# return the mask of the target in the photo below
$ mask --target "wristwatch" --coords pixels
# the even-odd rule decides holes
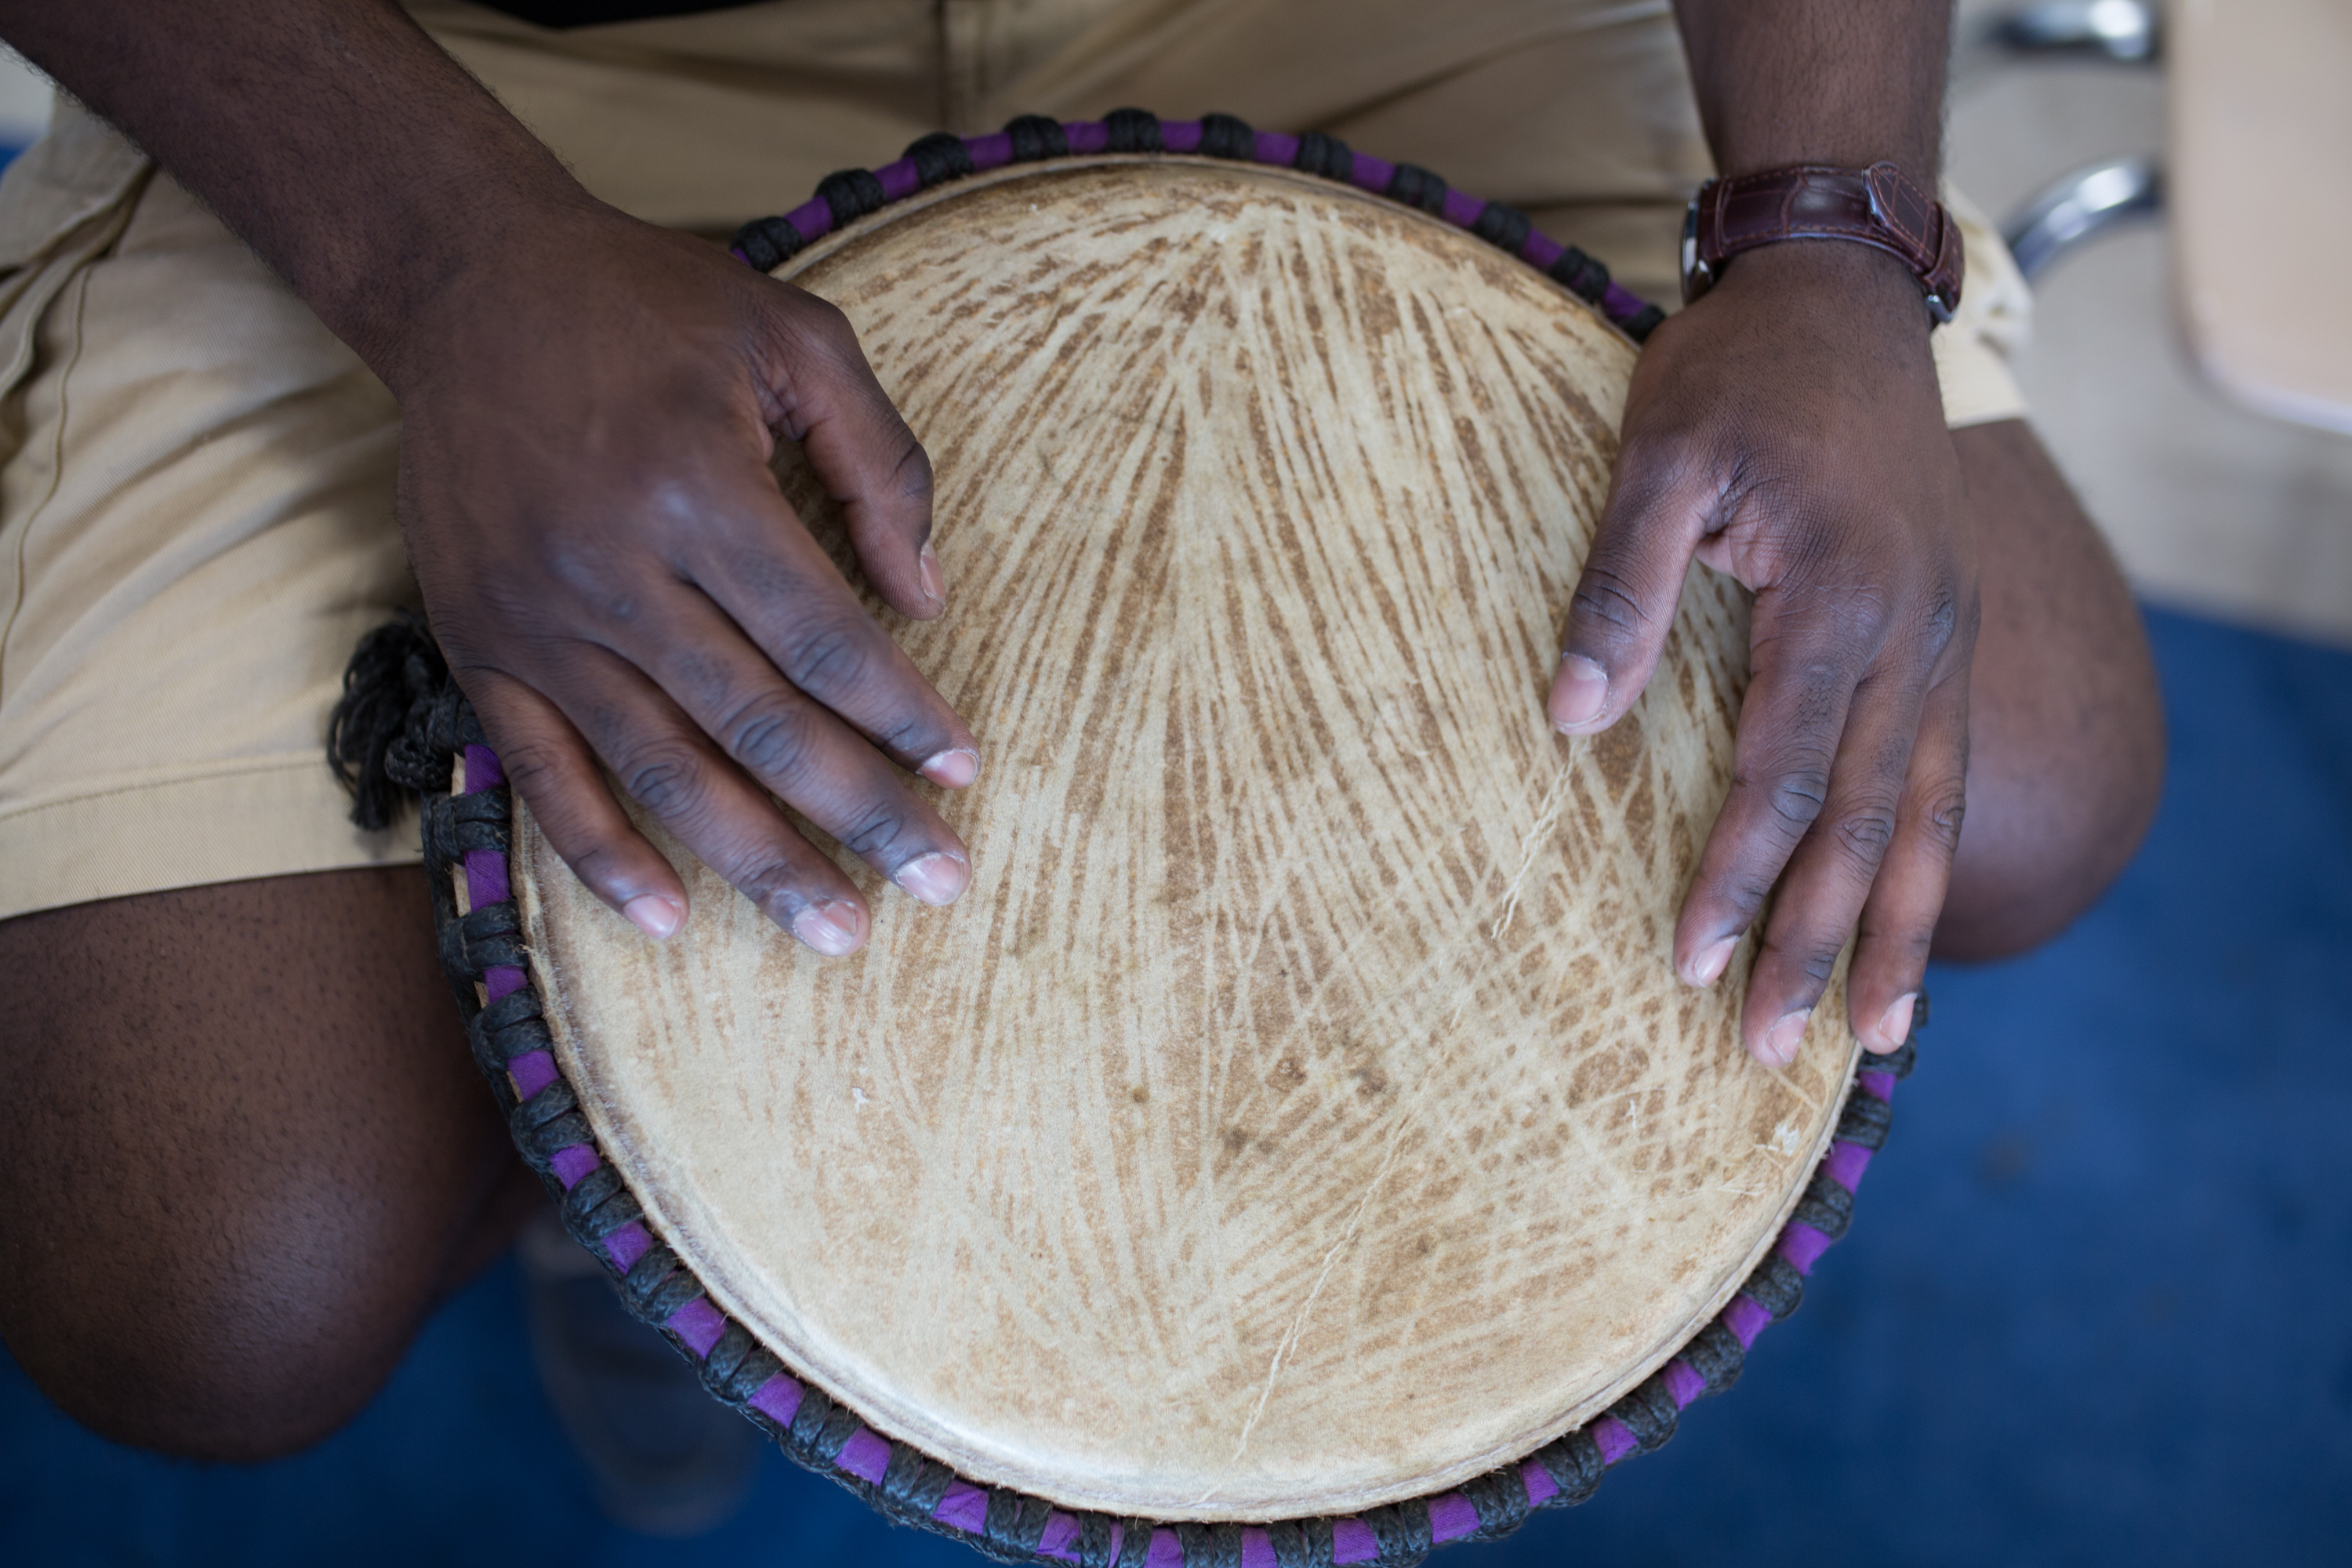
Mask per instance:
[[[1937,322],[1949,321],[1959,301],[1964,268],[1961,238],[1951,215],[1890,162],[1880,162],[1860,171],[1802,164],[1707,182],[1692,200],[1686,214],[1682,251],[1683,298],[1685,305],[1705,294],[1736,254],[1764,245],[1792,239],[1842,239],[1865,244],[1895,256],[1908,266],[1923,289],[1929,316]]]

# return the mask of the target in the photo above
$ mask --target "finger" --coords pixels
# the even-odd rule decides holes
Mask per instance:
[[[1784,586],[1766,589],[1755,598],[1751,681],[1738,721],[1732,785],[1705,847],[1676,931],[1676,964],[1686,983],[1708,986],[1725,971],[1739,936],[1751,925],[1798,846],[1811,829],[1828,799],[1832,770],[1855,687],[1878,642],[1818,594]]]
[[[654,940],[666,940],[682,925],[688,907],[685,887],[669,862],[636,831],[605,786],[588,744],[557,709],[520,682],[494,671],[467,673],[465,686],[512,787],[527,804],[551,845],[590,890]]]
[[[1834,760],[1824,809],[1789,859],[1750,976],[1743,1017],[1745,1037],[1752,1054],[1769,1066],[1784,1067],[1793,1060],[1812,1011],[1829,984],[1891,845],[1918,726],[1927,672],[1883,664],[1855,689]]]
[[[1849,1007],[1864,1047],[1878,1053],[1897,1048],[1907,1038],[1935,931],[1948,891],[1965,810],[1965,785],[1969,744],[1969,676],[1966,668],[1931,689],[1925,704],[1889,849],[1861,915],[1859,941],[1848,981]]]
[[[779,316],[781,374],[774,379],[780,426],[800,444],[831,499],[839,505],[861,564],[877,594],[895,609],[916,619],[932,619],[945,609],[945,579],[930,538],[932,528],[932,471],[928,456],[877,379],[846,318],[837,308],[802,289],[777,284],[786,292]]]
[[[1630,437],[1620,459],[1608,503],[1571,597],[1560,662],[1547,704],[1554,726],[1570,734],[1595,733],[1613,724],[1639,698],[1660,658],[1695,549],[1717,502],[1718,491],[1681,443],[1644,447]]]
[[[666,605],[684,616],[692,631],[663,616],[646,616],[624,651],[690,710],[723,721],[729,695],[740,699],[753,690],[740,664],[721,654],[750,642],[790,685],[843,719],[898,763],[944,787],[963,787],[978,773],[979,748],[970,730],[893,639],[864,609],[821,547],[772,492],[744,497],[735,515],[746,520],[703,542],[693,569],[699,594],[688,593]],[[713,605],[725,614],[697,614],[688,598],[707,610]]]
[[[788,822],[764,792],[719,752],[706,735],[641,673],[605,648],[583,644],[566,662],[564,683],[550,694],[604,762],[621,788],[667,826],[687,847],[776,922],[818,953],[835,957],[854,951],[864,942],[871,922],[865,902],[847,876]]]
[[[969,880],[969,853],[955,835],[881,752],[804,691],[779,678],[776,669],[706,597],[682,588],[665,609],[661,645],[668,651],[656,675],[671,700],[750,776],[913,896],[934,904],[951,903]],[[887,637],[850,605],[848,616],[885,650],[897,652]]]

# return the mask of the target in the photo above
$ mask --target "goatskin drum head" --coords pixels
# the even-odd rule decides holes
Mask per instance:
[[[518,897],[559,1060],[608,1157],[719,1307],[866,1422],[980,1480],[1120,1515],[1222,1521],[1343,1513],[1446,1488],[1523,1455],[1601,1410],[1703,1327],[1767,1251],[1830,1136],[1857,1049],[1834,984],[1790,1069],[1760,1068],[1738,1044],[1744,952],[1712,993],[1684,988],[1669,963],[1676,909],[1727,787],[1748,627],[1744,593],[1694,567],[1657,674],[1632,715],[1597,741],[1563,740],[1544,717],[1562,614],[1605,496],[1635,348],[1589,307],[1521,262],[1419,213],[1283,170],[1173,158],[1029,164],[910,198],[803,252],[787,275],[840,307],[934,463],[948,614],[917,625],[870,604],[982,742],[979,783],[936,803],[971,849],[972,885],[952,909],[924,908],[844,857],[875,906],[871,944],[848,960],[809,953],[640,814],[691,890],[684,931],[656,945],[586,892],[520,812]],[[811,526],[838,540],[823,491],[788,452],[778,471]]]

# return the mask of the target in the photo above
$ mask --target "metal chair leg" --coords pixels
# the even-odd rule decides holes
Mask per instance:
[[[2046,188],[2003,225],[2003,237],[2024,276],[2031,280],[2066,252],[2119,223],[2162,210],[2162,169],[2156,160],[2147,156],[2106,161],[2070,174]]]
[[[2157,58],[2161,26],[2158,5],[2144,0],[2039,0],[2000,17],[1989,29],[1990,40],[2015,53],[2089,53],[2128,63],[2146,62]]]

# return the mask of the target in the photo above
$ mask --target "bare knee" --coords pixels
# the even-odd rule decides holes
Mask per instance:
[[[334,1432],[362,1409],[394,1367],[431,1299],[432,1280],[389,1264],[368,1245],[363,1217],[323,1212],[333,1205],[294,1196],[274,1215],[206,1214],[203,1194],[190,1194],[165,1233],[127,1237],[112,1226],[38,1225],[9,1259],[0,1331],[26,1373],[69,1416],[113,1441],[194,1459],[246,1462],[291,1454]]]
[[[430,1307],[472,1261],[516,1164],[468,1056],[436,966],[416,872],[344,872],[147,895],[0,921],[0,971],[23,983],[0,1037],[0,1333],[28,1374],[68,1413],[110,1438],[190,1457],[250,1461],[307,1446],[352,1417],[382,1384]]]
[[[1968,807],[1948,901],[1934,943],[1937,958],[1982,961],[2022,952],[2058,933],[2098,900],[2135,854],[2155,814],[2163,782],[2165,740],[2161,701],[2139,615],[2115,560],[2033,437],[2021,423],[2010,422],[1956,432],[1979,521],[1984,616],[1973,671]]]

